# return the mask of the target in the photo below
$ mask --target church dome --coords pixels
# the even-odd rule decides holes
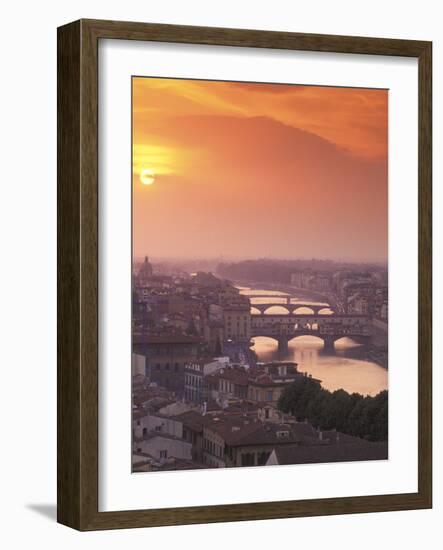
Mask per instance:
[[[153,269],[148,257],[149,256],[146,256],[142,265],[139,271],[139,278],[142,280],[147,279],[151,277],[153,273]]]

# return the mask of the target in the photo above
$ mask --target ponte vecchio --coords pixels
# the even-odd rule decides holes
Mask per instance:
[[[371,341],[373,330],[372,317],[360,315],[337,314],[325,315],[288,313],[289,314],[269,314],[262,313],[251,315],[251,337],[265,336],[276,339],[278,343],[279,351],[286,351],[288,347],[288,342],[298,336],[303,336],[307,335],[319,337],[324,341],[325,348],[332,349],[336,340],[346,337],[351,338],[360,343],[367,344]],[[257,307],[254,303],[251,307]],[[282,304],[273,304],[274,306]]]

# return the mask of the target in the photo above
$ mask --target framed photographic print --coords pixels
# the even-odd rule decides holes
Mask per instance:
[[[431,331],[431,42],[88,20],[80,20],[58,29],[58,521],[74,528],[87,530],[430,508],[432,504]]]

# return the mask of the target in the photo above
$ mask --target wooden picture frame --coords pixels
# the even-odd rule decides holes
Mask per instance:
[[[80,20],[58,28],[58,522],[80,530],[90,530],[249,520],[428,508],[432,507],[431,326],[431,253],[432,87],[432,46],[431,42],[307,34],[91,20]],[[418,167],[419,201],[419,298],[418,419],[419,423],[418,492],[414,493],[209,506],[110,512],[98,512],[98,123],[98,42],[102,39],[152,41],[244,47],[409,57],[418,58],[419,74]]]

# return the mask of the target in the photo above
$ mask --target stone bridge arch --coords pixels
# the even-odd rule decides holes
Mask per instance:
[[[317,312],[317,315],[330,315],[335,313],[334,309],[330,306],[323,306],[319,308]]]
[[[288,344],[293,341],[301,337],[308,336],[309,336],[315,339],[324,343],[324,339],[318,332],[314,331],[306,331],[301,333],[297,333],[296,335],[290,336],[288,338]]]
[[[284,309],[289,316],[292,312],[290,308],[284,303],[271,303],[269,304],[251,304],[251,308],[254,308],[260,311],[260,313],[265,314],[271,315],[274,313],[267,313],[271,308],[276,307]]]
[[[275,335],[271,335],[266,333],[267,332],[260,333],[262,332],[258,332],[252,336],[252,340],[254,340],[256,338],[267,338],[276,342],[277,344],[279,340],[279,336]]]
[[[325,349],[334,349],[335,342],[345,337],[352,338],[357,344],[370,344],[373,334],[371,320],[365,316],[325,315],[287,315],[283,314],[267,315],[252,315],[251,322],[251,337],[264,336],[276,339],[279,343],[279,349],[286,349],[288,341],[298,336],[316,336],[323,339]]]
[[[367,336],[353,335],[338,335],[340,336],[336,336],[333,342],[335,348],[335,344],[341,340],[348,339],[353,340],[356,344],[361,345],[367,345],[369,342],[369,337]]]
[[[277,307],[285,311],[286,314],[291,315],[325,315],[335,311],[328,305],[317,305],[300,303],[298,304],[276,303],[268,303],[260,304],[250,303],[251,312],[253,310],[262,314],[267,314],[271,315],[276,313],[269,313],[269,309]]]
[[[307,315],[305,314],[312,315],[316,315],[317,313],[317,309],[315,306],[300,304],[302,305],[296,305],[296,307],[292,309],[291,313],[297,315]],[[304,310],[309,310],[309,312],[303,311],[301,313],[302,308]]]

